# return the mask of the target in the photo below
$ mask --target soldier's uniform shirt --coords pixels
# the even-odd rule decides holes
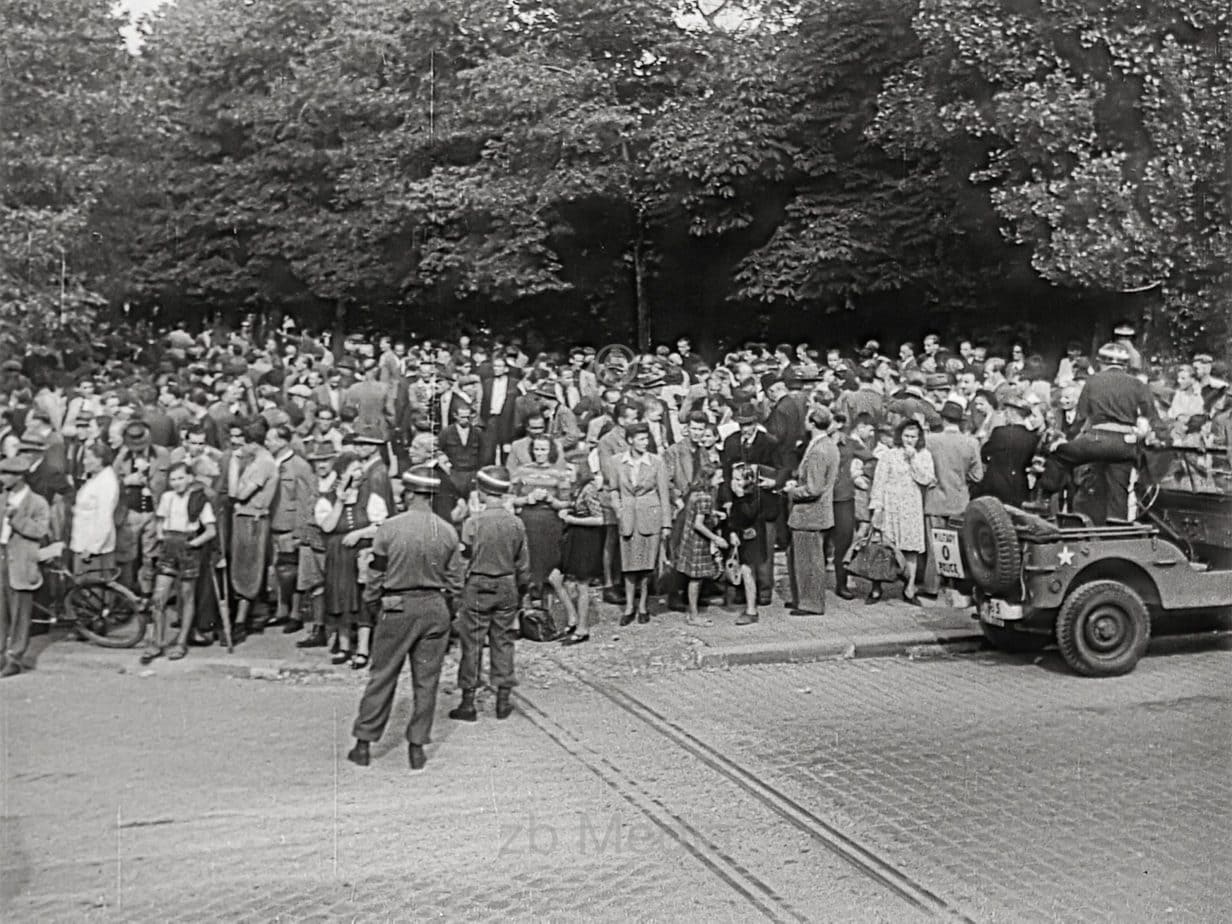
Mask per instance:
[[[1147,385],[1124,370],[1114,367],[1099,372],[1088,379],[1079,397],[1076,410],[1079,417],[1085,418],[1092,427],[1108,423],[1133,426],[1139,416],[1155,421],[1158,416],[1153,399]]]
[[[467,574],[493,577],[514,576],[518,587],[528,584],[530,573],[529,558],[525,526],[519,518],[503,507],[487,507],[466,520],[463,526],[462,545],[470,551],[470,565]]]
[[[462,585],[462,564],[458,552],[458,535],[453,526],[431,512],[413,509],[393,517],[378,526],[372,548],[374,559],[385,561],[383,587],[385,594],[410,589],[436,589],[452,594],[460,592]]]

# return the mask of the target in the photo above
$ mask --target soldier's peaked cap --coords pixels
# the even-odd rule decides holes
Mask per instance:
[[[499,494],[508,493],[512,488],[512,483],[509,471],[505,466],[493,465],[482,468],[477,475],[477,483],[479,488],[489,493]]]
[[[410,490],[416,493],[433,493],[441,487],[441,482],[435,471],[431,466],[423,465],[416,465],[404,471],[401,476],[402,483]]]

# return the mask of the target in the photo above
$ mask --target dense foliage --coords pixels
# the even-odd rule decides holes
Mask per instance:
[[[1100,0],[266,0],[170,2],[147,24],[139,55],[126,53],[108,0],[1,1],[6,19],[0,308],[52,329],[101,296],[144,312],[287,311],[312,324],[381,324],[405,332],[536,325],[549,337],[667,337],[685,327],[714,336],[822,334],[822,326],[905,321],[972,328],[1030,320],[1044,326],[1109,314],[1154,317],[1178,345],[1223,342],[1230,310],[1229,13],[1217,0]]]

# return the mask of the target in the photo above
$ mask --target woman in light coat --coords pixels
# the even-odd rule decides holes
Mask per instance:
[[[639,623],[649,623],[647,604],[650,574],[657,568],[662,543],[671,530],[672,513],[666,468],[661,458],[649,452],[649,427],[643,422],[637,422],[626,428],[629,450],[615,460],[615,483],[610,486],[612,503],[618,520],[621,560],[626,593],[626,608],[620,624],[627,627],[636,616]]]

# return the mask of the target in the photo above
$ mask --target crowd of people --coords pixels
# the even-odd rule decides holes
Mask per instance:
[[[1144,362],[1126,326],[1092,358],[1077,343],[1055,364],[1015,343],[1003,351],[972,339],[948,347],[935,332],[886,356],[875,340],[856,350],[748,343],[708,363],[685,337],[628,361],[608,363],[589,346],[529,355],[519,339],[436,341],[351,337],[341,344],[288,327],[258,338],[249,320],[239,330],[174,328],[157,336],[114,328],[68,355],[7,357],[0,366],[0,551],[0,634],[5,642],[3,677],[24,670],[40,549],[61,541],[75,574],[114,573],[149,603],[156,618],[140,659],[183,658],[193,646],[218,642],[232,613],[235,642],[274,626],[354,670],[371,664],[390,569],[419,566],[390,560],[386,523],[417,510],[417,529],[453,529],[463,557],[457,591],[474,578],[515,579],[453,608],[455,620],[482,608],[503,687],[512,686],[512,634],[517,610],[550,604],[567,615],[566,646],[587,642],[598,599],[620,607],[620,625],[647,624],[659,597],[697,627],[709,624],[701,602],[716,591],[742,604],[735,624],[754,624],[775,593],[776,550],[786,552],[789,609],[800,617],[825,613],[827,594],[878,600],[883,587],[852,579],[843,567],[854,541],[877,535],[902,557],[904,600],[935,596],[943,586],[931,551],[930,526],[962,513],[971,497],[987,493],[1014,505],[1063,504],[1099,522],[1128,515],[1135,442],[1159,440],[1227,453],[1230,412],[1226,372],[1201,352],[1189,364],[1161,367]],[[525,561],[506,551],[476,563],[475,526],[515,543],[525,535]],[[473,663],[462,690],[478,683]]]

